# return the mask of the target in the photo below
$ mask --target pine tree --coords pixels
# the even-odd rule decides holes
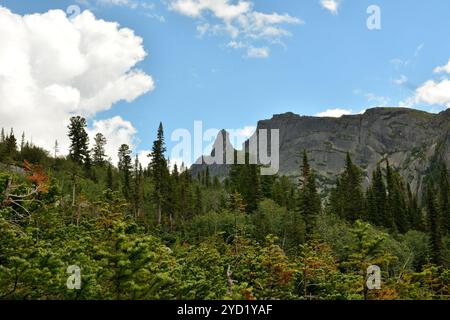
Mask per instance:
[[[88,135],[86,131],[87,125],[86,119],[79,116],[71,117],[69,126],[68,127],[69,131],[68,135],[71,141],[70,148],[70,156],[73,161],[79,164],[89,164],[90,161],[88,145],[89,145],[89,139]]]
[[[353,164],[349,153],[347,153],[346,160],[345,170],[337,180],[336,187],[332,190],[330,198],[330,204],[332,211],[341,217],[353,222],[362,217],[364,208],[364,195],[362,189],[362,174],[360,168]]]
[[[103,166],[106,161],[105,146],[107,142],[107,141],[103,134],[101,133],[97,133],[94,139],[94,146],[92,151],[93,155],[93,163],[98,166]]]
[[[442,226],[441,222],[439,209],[436,197],[436,191],[431,182],[428,182],[425,199],[425,203],[427,212],[427,216],[428,228],[430,235],[431,241],[431,245],[433,256],[433,262],[437,264],[443,263],[443,252],[444,246],[442,232]]]
[[[311,169],[309,164],[307,154],[305,149],[303,153],[301,169],[302,175],[301,175],[299,195],[298,212],[302,215],[305,222],[306,230],[306,236],[310,238],[313,234],[315,230],[317,216],[321,213],[321,202],[320,197],[317,191],[315,176]]]
[[[450,186],[448,173],[447,168],[445,162],[442,162],[440,166],[439,189],[439,206],[442,218],[442,223],[444,234],[449,233],[450,231]]]
[[[388,160],[386,160],[386,171],[387,191],[388,195],[387,200],[387,210],[389,211],[388,218],[389,220],[385,221],[385,226],[393,230],[397,230],[401,233],[406,233],[409,229],[409,223],[407,215],[406,207],[405,194],[403,182],[400,175],[396,172],[394,172],[390,165]]]
[[[408,205],[407,203],[408,216],[410,220],[410,226],[414,229],[420,231],[424,230],[422,218],[422,213],[418,203],[417,195],[413,195],[410,184],[408,182],[407,187],[407,199]]]
[[[122,188],[124,196],[128,199],[130,198],[131,172],[132,168],[131,161],[131,156],[130,156],[132,152],[127,144],[122,144],[118,152],[119,161],[118,165],[119,171],[120,171],[122,175],[123,183]]]
[[[249,163],[250,157],[247,152],[245,155],[245,164],[236,164],[232,165],[229,176],[230,178],[231,192],[235,192],[239,193],[242,197],[244,201],[247,213],[251,213],[255,211],[258,207],[258,203],[262,196],[261,187],[261,183],[260,168],[258,165]],[[236,159],[236,152],[235,157]]]
[[[23,150],[25,146],[25,134],[23,131],[21,139],[20,151],[24,151]]]
[[[143,178],[142,168],[139,162],[138,155],[136,155],[135,158],[133,174],[134,181],[133,200],[133,204],[134,214],[135,218],[139,218],[141,215],[143,200],[142,180]]]
[[[14,157],[17,151],[17,141],[14,135],[14,132],[12,128],[11,129],[9,136],[6,139],[6,153],[12,158]]]
[[[382,171],[380,166],[378,165],[376,169],[373,173],[371,186],[367,189],[367,220],[376,225],[380,226],[384,226],[384,221],[388,220],[387,216],[386,204],[387,198],[386,187],[384,183]]]
[[[160,123],[157,134],[157,139],[154,141],[151,154],[149,156],[151,159],[149,166],[154,185],[154,191],[153,196],[154,200],[157,210],[157,218],[158,224],[162,224],[162,214],[163,206],[165,206],[167,197],[168,182],[169,172],[166,159],[164,155],[166,150],[165,146],[164,137],[163,125]]]

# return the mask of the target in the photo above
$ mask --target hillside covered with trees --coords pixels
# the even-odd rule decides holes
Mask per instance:
[[[55,153],[51,154],[27,141],[25,133],[19,140],[13,131],[2,130],[0,140],[0,299],[305,299],[309,300],[334,299],[344,300],[381,299],[450,299],[450,195],[449,172],[442,160],[435,156],[423,180],[427,187],[423,194],[415,194],[387,157],[374,170],[369,187],[363,188],[361,169],[352,162],[352,154],[348,153],[341,174],[335,177],[335,185],[326,197],[319,194],[307,150],[298,150],[298,179],[294,181],[286,176],[261,176],[258,165],[234,165],[225,181],[211,176],[208,168],[194,177],[186,166],[170,168],[166,153],[162,123],[155,137],[148,167],[143,167],[126,144],[118,149],[119,163],[110,163],[105,154],[106,138],[100,133],[96,134],[94,147],[90,149],[86,120],[80,117],[72,117],[67,133],[71,141],[70,154],[66,157],[58,156],[55,142]],[[366,285],[367,267],[379,265],[382,275],[381,289],[369,290]],[[77,290],[67,289],[67,268],[74,265],[81,267],[81,288]]]

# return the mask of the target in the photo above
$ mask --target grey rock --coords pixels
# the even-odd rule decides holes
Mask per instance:
[[[372,172],[380,162],[388,158],[391,164],[400,171],[402,175],[411,186],[412,190],[420,193],[422,186],[422,179],[430,163],[431,158],[436,154],[444,160],[450,169],[450,109],[438,114],[434,114],[412,109],[402,108],[376,108],[367,110],[364,114],[343,116],[339,118],[329,118],[302,116],[290,112],[283,114],[274,115],[271,119],[259,121],[255,135],[262,129],[279,129],[280,141],[280,167],[279,174],[289,176],[294,179],[298,176],[300,155],[301,150],[307,150],[311,165],[318,177],[320,188],[325,191],[332,186],[337,176],[344,169],[346,152],[350,153],[355,163],[363,169],[365,176],[365,186],[369,183]],[[221,164],[214,164],[209,167],[211,176],[225,177],[229,171],[229,165]],[[205,169],[206,165],[200,159],[190,168],[195,175]],[[248,150],[248,140],[243,146],[243,150]],[[231,148],[226,148],[224,152],[232,152]]]

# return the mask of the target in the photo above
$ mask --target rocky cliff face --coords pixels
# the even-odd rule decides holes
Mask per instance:
[[[421,180],[430,163],[431,158],[436,155],[442,158],[450,169],[450,109],[439,114],[433,114],[411,109],[401,108],[376,108],[367,110],[364,114],[358,115],[343,116],[339,118],[324,118],[300,116],[292,113],[274,115],[272,119],[259,121],[255,135],[262,129],[279,129],[280,155],[280,167],[279,174],[295,177],[298,173],[299,152],[303,149],[307,150],[313,168],[317,173],[320,186],[325,190],[334,183],[337,175],[343,170],[346,152],[350,152],[355,163],[359,165],[365,172],[365,179],[366,185],[373,170],[377,164],[388,158],[391,164],[398,169],[403,176],[411,185],[412,190],[419,191],[421,187]],[[227,174],[229,168],[225,165],[218,165],[210,168],[211,174],[223,176]],[[195,164],[192,168],[194,174],[205,169],[205,164]],[[248,141],[243,147],[248,146]]]

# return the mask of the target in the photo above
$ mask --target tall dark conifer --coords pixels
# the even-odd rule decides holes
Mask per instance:
[[[300,186],[298,200],[298,212],[302,215],[305,222],[306,230],[306,235],[309,239],[313,234],[315,229],[317,217],[321,211],[321,202],[320,197],[317,191],[315,176],[310,167],[308,160],[307,154],[305,149],[302,156],[301,173]]]
[[[425,205],[427,213],[427,225],[430,236],[431,241],[431,245],[433,257],[433,262],[437,264],[443,264],[443,254],[444,246],[441,221],[438,202],[436,198],[436,191],[432,183],[428,182],[425,199]]]
[[[131,175],[132,167],[131,150],[127,144],[122,144],[118,152],[119,161],[118,165],[119,171],[122,176],[122,190],[125,198],[129,199],[131,195]]]
[[[68,135],[71,141],[70,148],[70,156],[73,161],[79,164],[89,164],[90,160],[89,153],[89,139],[88,135],[86,131],[87,125],[86,119],[79,116],[71,117],[69,126],[68,127],[69,131]]]
[[[163,127],[162,123],[159,124],[157,135],[157,139],[154,141],[151,154],[149,154],[151,161],[149,167],[152,179],[154,184],[154,188],[153,197],[157,212],[157,220],[158,224],[162,224],[162,215],[163,207],[166,204],[167,196],[169,173],[167,162],[165,155],[166,150],[164,138],[164,134]]]

